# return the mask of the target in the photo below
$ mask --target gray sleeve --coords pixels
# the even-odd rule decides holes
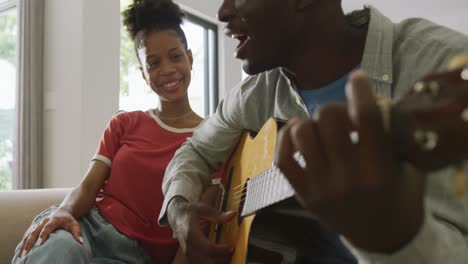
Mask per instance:
[[[359,263],[368,264],[398,264],[402,263],[423,264],[438,264],[442,263],[461,264],[468,263],[468,239],[457,229],[450,225],[443,222],[439,221],[427,210],[423,226],[415,238],[405,247],[394,254],[389,255],[385,254],[370,253],[352,246],[350,242],[343,238],[342,239],[347,246],[359,260]]]
[[[162,190],[165,197],[159,217],[159,225],[168,225],[166,210],[169,202],[176,196],[180,196],[191,202],[197,201],[205,188],[211,183],[211,174],[218,169],[221,164],[227,160],[237,144],[240,137],[244,131],[243,121],[244,117],[242,95],[242,87],[241,85],[230,90],[223,100],[220,103],[215,114],[210,118],[203,122],[195,131],[192,137],[188,139],[176,153],[174,157],[167,167],[162,186]]]

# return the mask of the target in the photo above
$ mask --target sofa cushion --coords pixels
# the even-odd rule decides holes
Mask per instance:
[[[71,190],[70,188],[64,188],[62,189],[47,189],[25,190],[20,190],[0,192],[0,263],[11,263],[15,248],[22,238],[26,230],[35,216],[52,205],[60,203]]]

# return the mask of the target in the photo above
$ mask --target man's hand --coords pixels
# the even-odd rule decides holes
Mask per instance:
[[[180,197],[175,197],[170,203],[168,207],[168,219],[173,231],[190,263],[229,263],[233,249],[227,245],[215,244],[206,237],[204,230],[208,223],[219,224],[225,223],[233,219],[235,213],[232,212],[222,213],[212,207],[212,202],[214,197],[218,197],[218,187],[215,186],[208,189],[200,203],[190,203]]]
[[[318,109],[313,119],[303,120],[292,120],[279,133],[276,163],[296,191],[296,196],[303,206],[319,217],[323,223],[335,231],[342,234],[356,246],[366,250],[387,253],[392,253],[400,249],[413,239],[422,225],[424,213],[423,201],[425,184],[425,177],[396,160],[388,134],[384,131],[382,119],[373,94],[371,82],[360,71],[351,76],[351,83],[347,88],[348,104],[329,104]],[[299,166],[294,157],[295,152],[300,152],[304,157],[306,164],[305,168]],[[358,142],[351,140],[350,135],[354,130],[359,136]]]

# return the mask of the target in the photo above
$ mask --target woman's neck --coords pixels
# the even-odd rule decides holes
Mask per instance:
[[[160,100],[160,103],[157,109],[156,109],[159,117],[162,118],[172,119],[181,117],[190,113],[193,112],[189,103],[188,98],[175,102],[168,102]]]
[[[187,98],[186,100],[179,102],[170,102],[160,101],[159,108],[155,109],[155,113],[161,121],[170,126],[176,128],[192,128],[197,126],[204,119],[197,115],[191,108]]]

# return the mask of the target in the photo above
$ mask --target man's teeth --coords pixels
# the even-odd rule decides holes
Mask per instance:
[[[175,81],[175,82],[168,83],[163,85],[163,87],[171,87],[176,85],[180,82],[179,81]]]

